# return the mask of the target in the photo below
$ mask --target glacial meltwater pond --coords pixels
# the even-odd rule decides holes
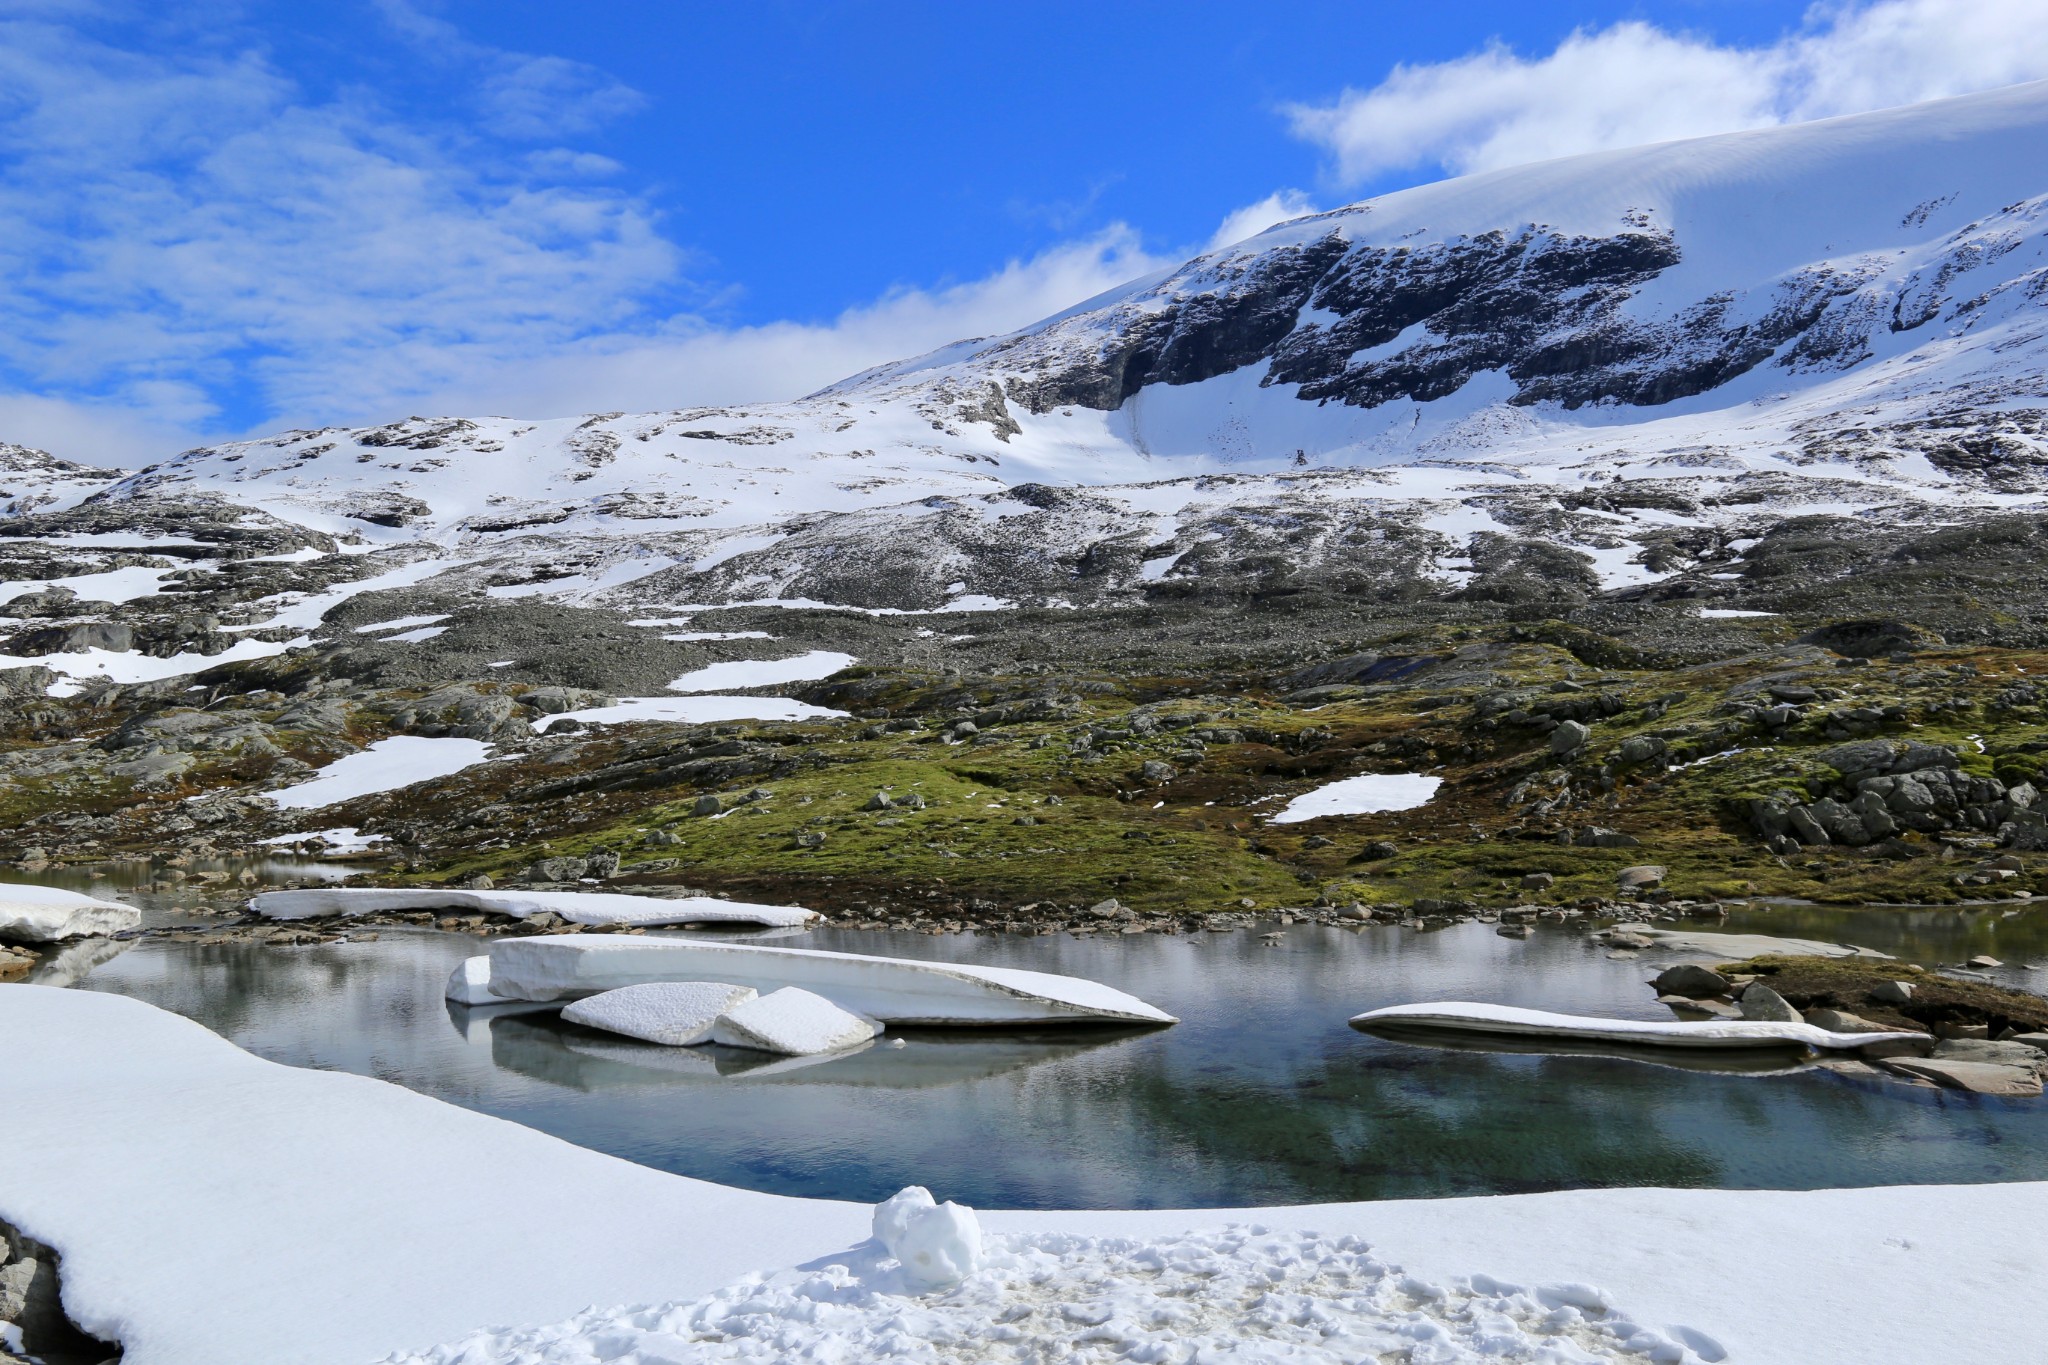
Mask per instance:
[[[1644,983],[1656,955],[1612,961],[1577,928],[1544,928],[1525,941],[1470,923],[1431,932],[1380,926],[1356,931],[1295,924],[1271,947],[1253,933],[1014,938],[830,930],[775,933],[773,944],[1048,970],[1103,980],[1180,1016],[1179,1026],[1151,1031],[905,1032],[858,1053],[799,1065],[720,1049],[665,1049],[578,1029],[532,1007],[454,1008],[440,998],[449,970],[485,946],[473,937],[384,928],[376,941],[293,949],[149,940],[91,968],[81,987],[128,994],[190,1016],[256,1053],[286,1064],[366,1073],[650,1166],[734,1185],[804,1195],[875,1201],[912,1182],[980,1207],[1152,1207],[1248,1205],[1618,1185],[1804,1187],[2048,1179],[2048,1102],[1991,1100],[1808,1069],[1733,1075],[1605,1057],[1460,1051],[1382,1040],[1349,1029],[1348,1015],[1385,1004],[1459,999],[1639,1018],[1668,1018]],[[1728,926],[1860,941],[1933,961],[1981,951],[2037,963],[2048,950],[2048,914],[1776,911]]]

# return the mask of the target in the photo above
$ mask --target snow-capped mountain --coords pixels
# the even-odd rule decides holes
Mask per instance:
[[[1609,589],[1699,568],[1774,517],[1878,508],[1907,521],[2036,503],[2048,481],[2048,82],[1880,113],[1588,155],[1423,186],[1288,223],[1003,337],[970,341],[856,376],[795,403],[561,419],[427,418],[192,450],[94,495],[95,504],[224,504],[347,538],[429,543],[503,585],[546,565],[557,591],[707,601],[794,599],[924,608],[964,595],[1055,601],[1234,572],[1274,554],[1300,567],[1370,557],[1455,590],[1499,558],[1499,540],[1548,539]]]

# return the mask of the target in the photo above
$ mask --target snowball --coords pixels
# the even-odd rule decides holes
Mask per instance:
[[[564,1008],[561,1017],[568,1022],[666,1046],[687,1046],[710,1041],[714,1025],[725,1012],[758,998],[753,988],[712,982],[659,982],[631,985],[581,999]]]
[[[916,1286],[935,1288],[956,1284],[979,1267],[981,1254],[981,1234],[973,1210],[953,1202],[937,1205],[926,1188],[912,1185],[874,1208],[871,1235],[901,1264],[905,1279]]]
[[[805,1055],[843,1050],[865,1044],[882,1031],[883,1026],[875,1020],[846,1011],[825,998],[799,988],[786,987],[741,1003],[723,1013],[712,1028],[711,1040],[720,1044],[795,1055]]]
[[[502,1002],[502,997],[493,995],[490,990],[490,960],[488,956],[474,956],[466,959],[454,969],[449,978],[445,990],[445,997],[452,1002],[467,1005],[475,1005]]]
[[[875,1207],[872,1223],[872,1237],[894,1256],[896,1247],[911,1215],[920,1210],[935,1207],[934,1198],[925,1187],[910,1186]]]
[[[61,888],[38,885],[0,885],[0,941],[43,943],[82,937],[108,935],[134,928],[140,925],[141,911],[125,904],[101,900]]]
[[[892,1251],[901,1264],[905,1279],[916,1286],[938,1288],[956,1284],[978,1269],[981,1257],[981,1233],[973,1210],[950,1201],[936,1206],[910,1210]]]

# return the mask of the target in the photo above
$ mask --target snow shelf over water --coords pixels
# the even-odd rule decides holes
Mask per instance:
[[[1442,783],[1442,779],[1433,776],[1406,774],[1368,774],[1330,783],[1295,798],[1269,821],[1275,824],[1296,823],[1327,816],[1374,813],[1412,809],[1428,803]]]
[[[661,898],[613,893],[517,891],[482,891],[457,888],[418,887],[412,888],[316,888],[259,893],[251,899],[249,908],[269,919],[292,920],[335,914],[351,916],[384,911],[425,910],[460,910],[493,912],[524,919],[548,911],[574,924],[645,927],[724,923],[785,927],[799,926],[818,918],[817,912],[800,907],[753,904],[706,897]]]
[[[491,945],[492,990],[505,998],[542,1001],[575,998],[649,981],[708,981],[753,987],[762,993],[793,985],[811,990],[841,1007],[887,1023],[929,1025],[995,1025],[1108,1022],[1171,1024],[1175,1018],[1120,990],[1081,978],[1013,969],[928,962],[811,950],[588,934],[498,941]]]
[[[1926,1041],[1927,1035],[1915,1032],[1836,1033],[1807,1023],[1739,1020],[1717,1020],[1694,1022],[1615,1019],[1571,1015],[1507,1006],[1467,1002],[1433,1002],[1385,1007],[1352,1017],[1351,1026],[1368,1031],[1377,1026],[1410,1027],[1501,1035],[1696,1048],[1738,1048],[1803,1046],[1816,1049],[1853,1050],[1867,1045],[1907,1040]]]
[[[447,776],[484,761],[490,747],[480,740],[446,737],[393,736],[321,768],[314,777],[302,783],[263,794],[276,805],[290,809],[314,809]]]
[[[141,912],[130,905],[99,899],[61,888],[29,884],[0,884],[0,942],[10,941],[44,943],[111,934],[139,926]]]

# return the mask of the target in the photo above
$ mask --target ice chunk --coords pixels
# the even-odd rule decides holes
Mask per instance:
[[[141,917],[138,909],[121,903],[101,900],[61,888],[38,885],[0,885],[0,941],[44,943],[83,937],[108,935],[139,926]]]
[[[820,996],[793,986],[743,1002],[722,1015],[712,1027],[711,1040],[720,1044],[795,1055],[806,1055],[844,1050],[869,1042],[883,1030],[880,1022],[847,1011]]]
[[[456,967],[449,977],[445,990],[445,999],[467,1006],[502,1002],[502,998],[490,993],[490,958],[486,955],[469,957]]]
[[[708,982],[660,982],[628,986],[584,998],[563,1009],[561,1017],[568,1022],[667,1046],[688,1046],[709,1041],[719,1016],[758,997],[751,987]]]
[[[492,944],[494,990],[505,997],[541,1001],[565,1000],[648,981],[710,981],[749,985],[764,993],[788,986],[804,987],[861,1014],[890,1023],[938,1026],[1099,1022],[1174,1023],[1173,1017],[1117,989],[1085,979],[1016,969],[886,958],[834,952],[624,935],[580,934],[499,940]]]
[[[1352,1026],[1369,1032],[1377,1028],[1416,1028],[1540,1038],[1700,1048],[1803,1046],[1816,1049],[1854,1049],[1874,1044],[1924,1040],[1927,1035],[1912,1032],[1836,1033],[1801,1021],[1713,1020],[1699,1022],[1619,1019],[1561,1014],[1517,1007],[1468,1002],[1433,1002],[1385,1007],[1352,1017]]]

